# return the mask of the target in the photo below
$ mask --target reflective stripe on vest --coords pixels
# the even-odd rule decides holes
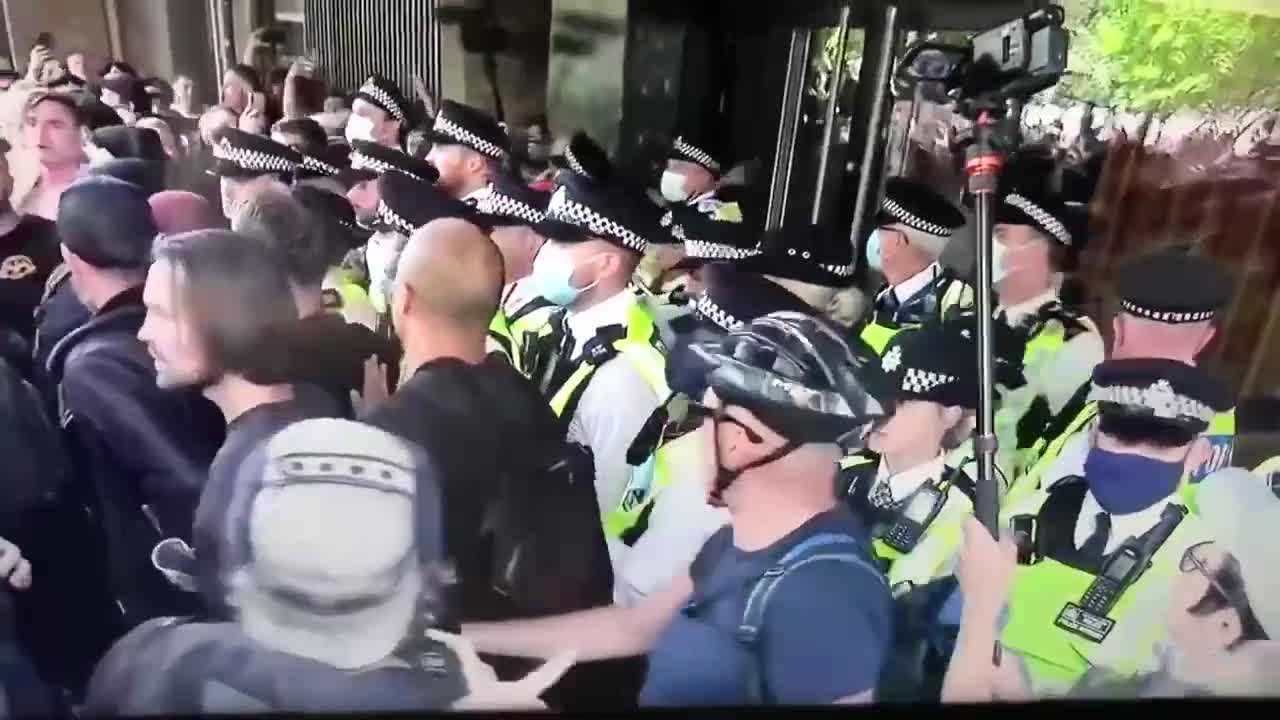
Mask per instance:
[[[624,336],[613,343],[614,356],[628,362],[641,376],[662,402],[672,393],[666,381],[666,358],[660,347],[652,312],[646,305],[636,302],[629,308]],[[617,506],[603,514],[602,519],[606,535],[619,538],[638,523],[645,510],[673,480],[673,472],[662,446],[658,446],[639,467],[634,468]],[[555,391],[550,402],[553,411],[563,418],[568,409],[577,402],[599,365],[588,360],[580,363],[561,387]]]
[[[954,309],[964,310],[973,307],[975,300],[975,296],[973,288],[963,281],[953,278],[949,283],[948,288],[939,302],[938,309],[940,317],[945,317],[948,312]]]

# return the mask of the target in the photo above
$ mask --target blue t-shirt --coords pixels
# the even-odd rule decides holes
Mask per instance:
[[[682,612],[668,625],[650,654],[648,675],[639,699],[642,706],[738,705],[749,704],[748,663],[759,663],[766,701],[775,704],[825,704],[875,688],[892,639],[892,601],[886,582],[869,564],[826,561],[810,563],[793,571],[777,584],[769,600],[754,652],[742,645],[736,636],[748,596],[755,583],[793,547],[820,533],[844,533],[868,545],[866,530],[845,508],[819,514],[769,548],[748,553],[734,547],[731,527],[722,528],[703,547],[691,568],[696,612]]]

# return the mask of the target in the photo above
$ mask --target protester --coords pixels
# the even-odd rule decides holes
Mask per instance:
[[[208,476],[200,491],[191,532],[171,533],[164,538],[194,538],[195,554],[194,572],[207,607],[215,618],[228,616],[223,579],[227,519],[237,489],[235,478],[245,457],[263,440],[298,419],[339,414],[337,404],[326,394],[308,386],[294,388],[282,339],[297,322],[298,312],[282,260],[263,243],[229,231],[206,230],[160,237],[155,244],[154,259],[145,283],[146,320],[138,334],[157,364],[156,384],[161,388],[197,388],[220,409],[226,424],[226,439],[208,467]]]
[[[35,332],[34,314],[42,296],[45,284],[50,275],[62,261],[54,223],[35,215],[19,215],[9,202],[13,182],[7,158],[8,145],[0,139],[0,258],[0,314],[0,329],[10,329],[18,333],[29,343],[34,340]]]
[[[399,370],[399,353],[394,343],[362,324],[350,323],[343,316],[342,294],[324,292],[322,283],[330,269],[341,260],[342,249],[334,247],[321,226],[321,219],[295,199],[285,185],[265,181],[249,189],[231,229],[263,243],[283,262],[301,322],[294,324],[281,339],[290,369],[285,371],[287,377],[319,387],[329,392],[339,406],[347,408],[352,391],[363,392],[365,385],[365,365],[371,360],[394,370]],[[397,380],[394,372],[389,381]]]
[[[149,566],[150,547],[162,536],[188,537],[204,473],[222,438],[215,409],[196,392],[163,390],[156,386],[156,362],[137,337],[145,316],[142,292],[151,245],[156,233],[145,195],[138,187],[109,177],[78,180],[64,193],[59,211],[58,231],[69,272],[69,287],[92,317],[57,343],[49,353],[46,378],[73,462],[76,491],[69,499],[83,519],[86,509],[104,540],[88,548],[67,547],[68,559],[47,572],[56,574],[71,616],[89,625],[66,651],[68,656],[101,651],[102,642],[147,619],[190,609]],[[99,585],[109,594],[109,607],[95,607]]]
[[[76,178],[80,177],[87,159],[81,137],[83,122],[77,102],[67,94],[36,92],[28,100],[24,113],[24,130],[27,147],[37,149],[41,173],[36,183],[21,200],[14,202],[19,212],[36,215],[51,220],[57,219],[58,203],[61,195]]]
[[[442,710],[467,694],[467,679],[452,652],[436,644],[422,655],[397,652],[418,616],[438,603],[441,553],[440,497],[432,467],[413,446],[385,432],[360,424],[337,420],[307,420],[281,430],[249,459],[236,482],[253,488],[246,515],[236,529],[236,545],[243,546],[242,561],[228,570],[229,602],[238,612],[234,622],[193,622],[167,618],[142,626],[121,640],[103,660],[95,673],[85,710],[93,715],[331,712],[355,713]]]
[[[201,196],[194,193],[178,190],[166,190],[150,196],[148,201],[152,209],[152,215],[158,231],[162,234],[172,234],[220,227],[224,223],[213,207]]]
[[[857,362],[840,336],[817,319],[782,313],[762,318],[704,349],[713,369],[705,410],[689,405],[701,422],[696,431],[712,449],[716,461],[701,471],[710,500],[727,506],[733,523],[712,536],[686,573],[632,607],[616,606],[540,620],[464,625],[463,632],[480,651],[548,658],[572,647],[582,660],[649,654],[649,673],[641,698],[642,705],[671,705],[864,703],[871,701],[891,634],[890,596],[883,577],[870,561],[865,528],[836,503],[833,466],[840,453],[835,440],[862,427],[880,411],[853,377]]]

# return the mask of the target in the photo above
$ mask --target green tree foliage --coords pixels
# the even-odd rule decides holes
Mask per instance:
[[[1166,113],[1182,109],[1218,109],[1280,105],[1280,83],[1273,71],[1280,62],[1280,19],[1211,8],[1202,0],[1072,0],[1064,4],[1072,31],[1071,77],[1062,89],[1072,97],[1120,110]]]

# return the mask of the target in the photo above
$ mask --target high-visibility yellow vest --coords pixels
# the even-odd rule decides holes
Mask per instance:
[[[628,363],[638,372],[659,399],[664,401],[672,394],[666,380],[666,358],[650,308],[636,300],[629,309],[623,335],[611,343],[608,352],[590,352],[585,350],[571,374],[558,388],[549,389],[551,407],[556,414],[567,422],[596,370],[614,357]],[[606,535],[635,542],[631,532],[641,530],[638,526],[658,495],[670,485],[673,479],[672,469],[660,443],[633,472],[617,506],[605,512],[602,519]]]
[[[898,333],[904,330],[919,327],[919,323],[905,323],[901,325],[879,322],[873,318],[860,330],[860,338],[875,351],[876,355],[883,355],[890,343]],[[939,318],[944,317],[953,310],[962,310],[973,306],[974,300],[974,290],[962,281],[951,279],[938,305]]]
[[[873,551],[885,570],[895,598],[915,588],[954,573],[954,564],[962,539],[962,531],[967,518],[973,514],[973,501],[955,481],[958,469],[944,466],[944,477],[941,486],[934,486],[945,492],[944,506],[928,525],[920,538],[910,552],[904,553],[889,545],[873,532],[872,541]],[[847,456],[840,461],[840,492],[844,494],[849,492],[855,482],[874,482],[880,459],[872,453],[864,451]]]
[[[552,319],[559,308],[541,297],[530,300],[510,314],[504,313],[500,308],[499,313],[504,316],[505,335],[508,340],[506,353],[512,360],[512,364],[518,371],[528,376],[532,369],[526,366],[526,355],[528,347],[550,332]],[[491,325],[491,334],[494,329]]]
[[[1180,561],[1187,547],[1209,539],[1207,529],[1200,521],[1194,505],[1194,486],[1184,486],[1182,502],[1190,511],[1152,558],[1148,569],[1125,591],[1104,619],[1080,613],[1079,603],[1096,576],[1048,557],[1018,568],[1010,594],[1008,619],[1000,643],[1025,659],[1031,688],[1037,695],[1060,693],[1074,685],[1091,666],[1098,666],[1127,677],[1150,671],[1157,658],[1157,646],[1166,636],[1165,610],[1169,591],[1179,572]],[[1050,493],[1042,491],[1005,510],[1003,524],[1017,515],[1038,515]]]
[[[500,308],[491,320],[488,330],[487,347],[490,352],[498,352],[502,354],[519,370],[518,364],[519,360],[518,353],[514,352],[514,340],[505,314]]]

